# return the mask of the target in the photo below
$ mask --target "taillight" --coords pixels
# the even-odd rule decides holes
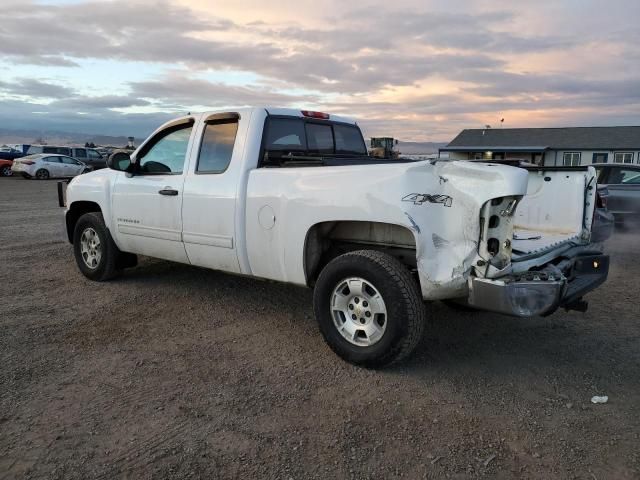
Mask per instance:
[[[331,116],[327,113],[320,112],[314,111],[309,111],[303,110],[305,111],[301,111],[302,115],[306,117],[319,119],[323,119],[328,120]]]
[[[36,163],[33,161],[27,160],[23,160],[19,162],[19,163],[27,165],[32,165]]]

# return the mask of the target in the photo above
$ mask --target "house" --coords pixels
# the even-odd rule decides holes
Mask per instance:
[[[640,126],[617,126],[613,127],[526,128],[465,129],[446,146],[440,149],[440,154],[448,153],[450,159],[484,159],[488,160],[507,159],[520,159],[540,165],[574,166],[595,163],[640,163]]]

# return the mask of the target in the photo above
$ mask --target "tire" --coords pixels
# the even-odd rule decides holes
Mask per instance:
[[[7,165],[4,165],[0,171],[0,175],[5,177],[9,177],[12,176],[13,173],[11,167]]]
[[[50,178],[50,174],[49,174],[48,170],[44,169],[40,169],[36,171],[35,176],[38,180],[46,180]]]
[[[74,228],[73,243],[74,254],[78,267],[84,276],[91,280],[98,281],[107,281],[121,273],[120,263],[121,253],[115,244],[105,224],[101,212],[83,214],[78,220]]]
[[[415,348],[422,337],[426,321],[426,312],[419,287],[407,268],[395,258],[379,251],[363,250],[346,253],[334,259],[324,267],[314,288],[314,312],[324,339],[335,353],[348,362],[369,368],[383,367],[407,357]],[[346,312],[352,314],[349,319]],[[365,293],[359,294],[359,289]]]

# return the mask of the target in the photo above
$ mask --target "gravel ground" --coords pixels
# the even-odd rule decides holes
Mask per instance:
[[[87,280],[76,270],[70,245],[64,239],[62,210],[56,206],[56,182],[0,178],[0,479],[9,478],[294,478],[564,478],[609,479],[640,478],[640,326],[638,320],[640,241],[632,233],[618,234],[606,245],[613,259],[609,282],[589,296],[590,308],[586,314],[558,312],[551,317],[520,320],[487,313],[457,313],[438,303],[430,305],[427,334],[412,359],[389,370],[373,371],[357,368],[338,359],[324,343],[312,317],[311,291],[147,258],[118,280],[98,285]],[[592,395],[609,395],[608,404],[592,405]]]

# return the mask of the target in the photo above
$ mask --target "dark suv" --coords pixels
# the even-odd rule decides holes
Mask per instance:
[[[607,204],[607,209],[614,214],[616,223],[625,224],[632,224],[640,225],[640,165],[628,164],[604,164],[602,163],[593,165],[598,173],[598,184],[606,186],[608,191]]]
[[[92,148],[60,146],[42,145],[31,145],[28,150],[28,155],[41,153],[50,154],[57,154],[69,156],[78,160],[95,170],[103,168],[106,168],[106,159],[97,150]]]

